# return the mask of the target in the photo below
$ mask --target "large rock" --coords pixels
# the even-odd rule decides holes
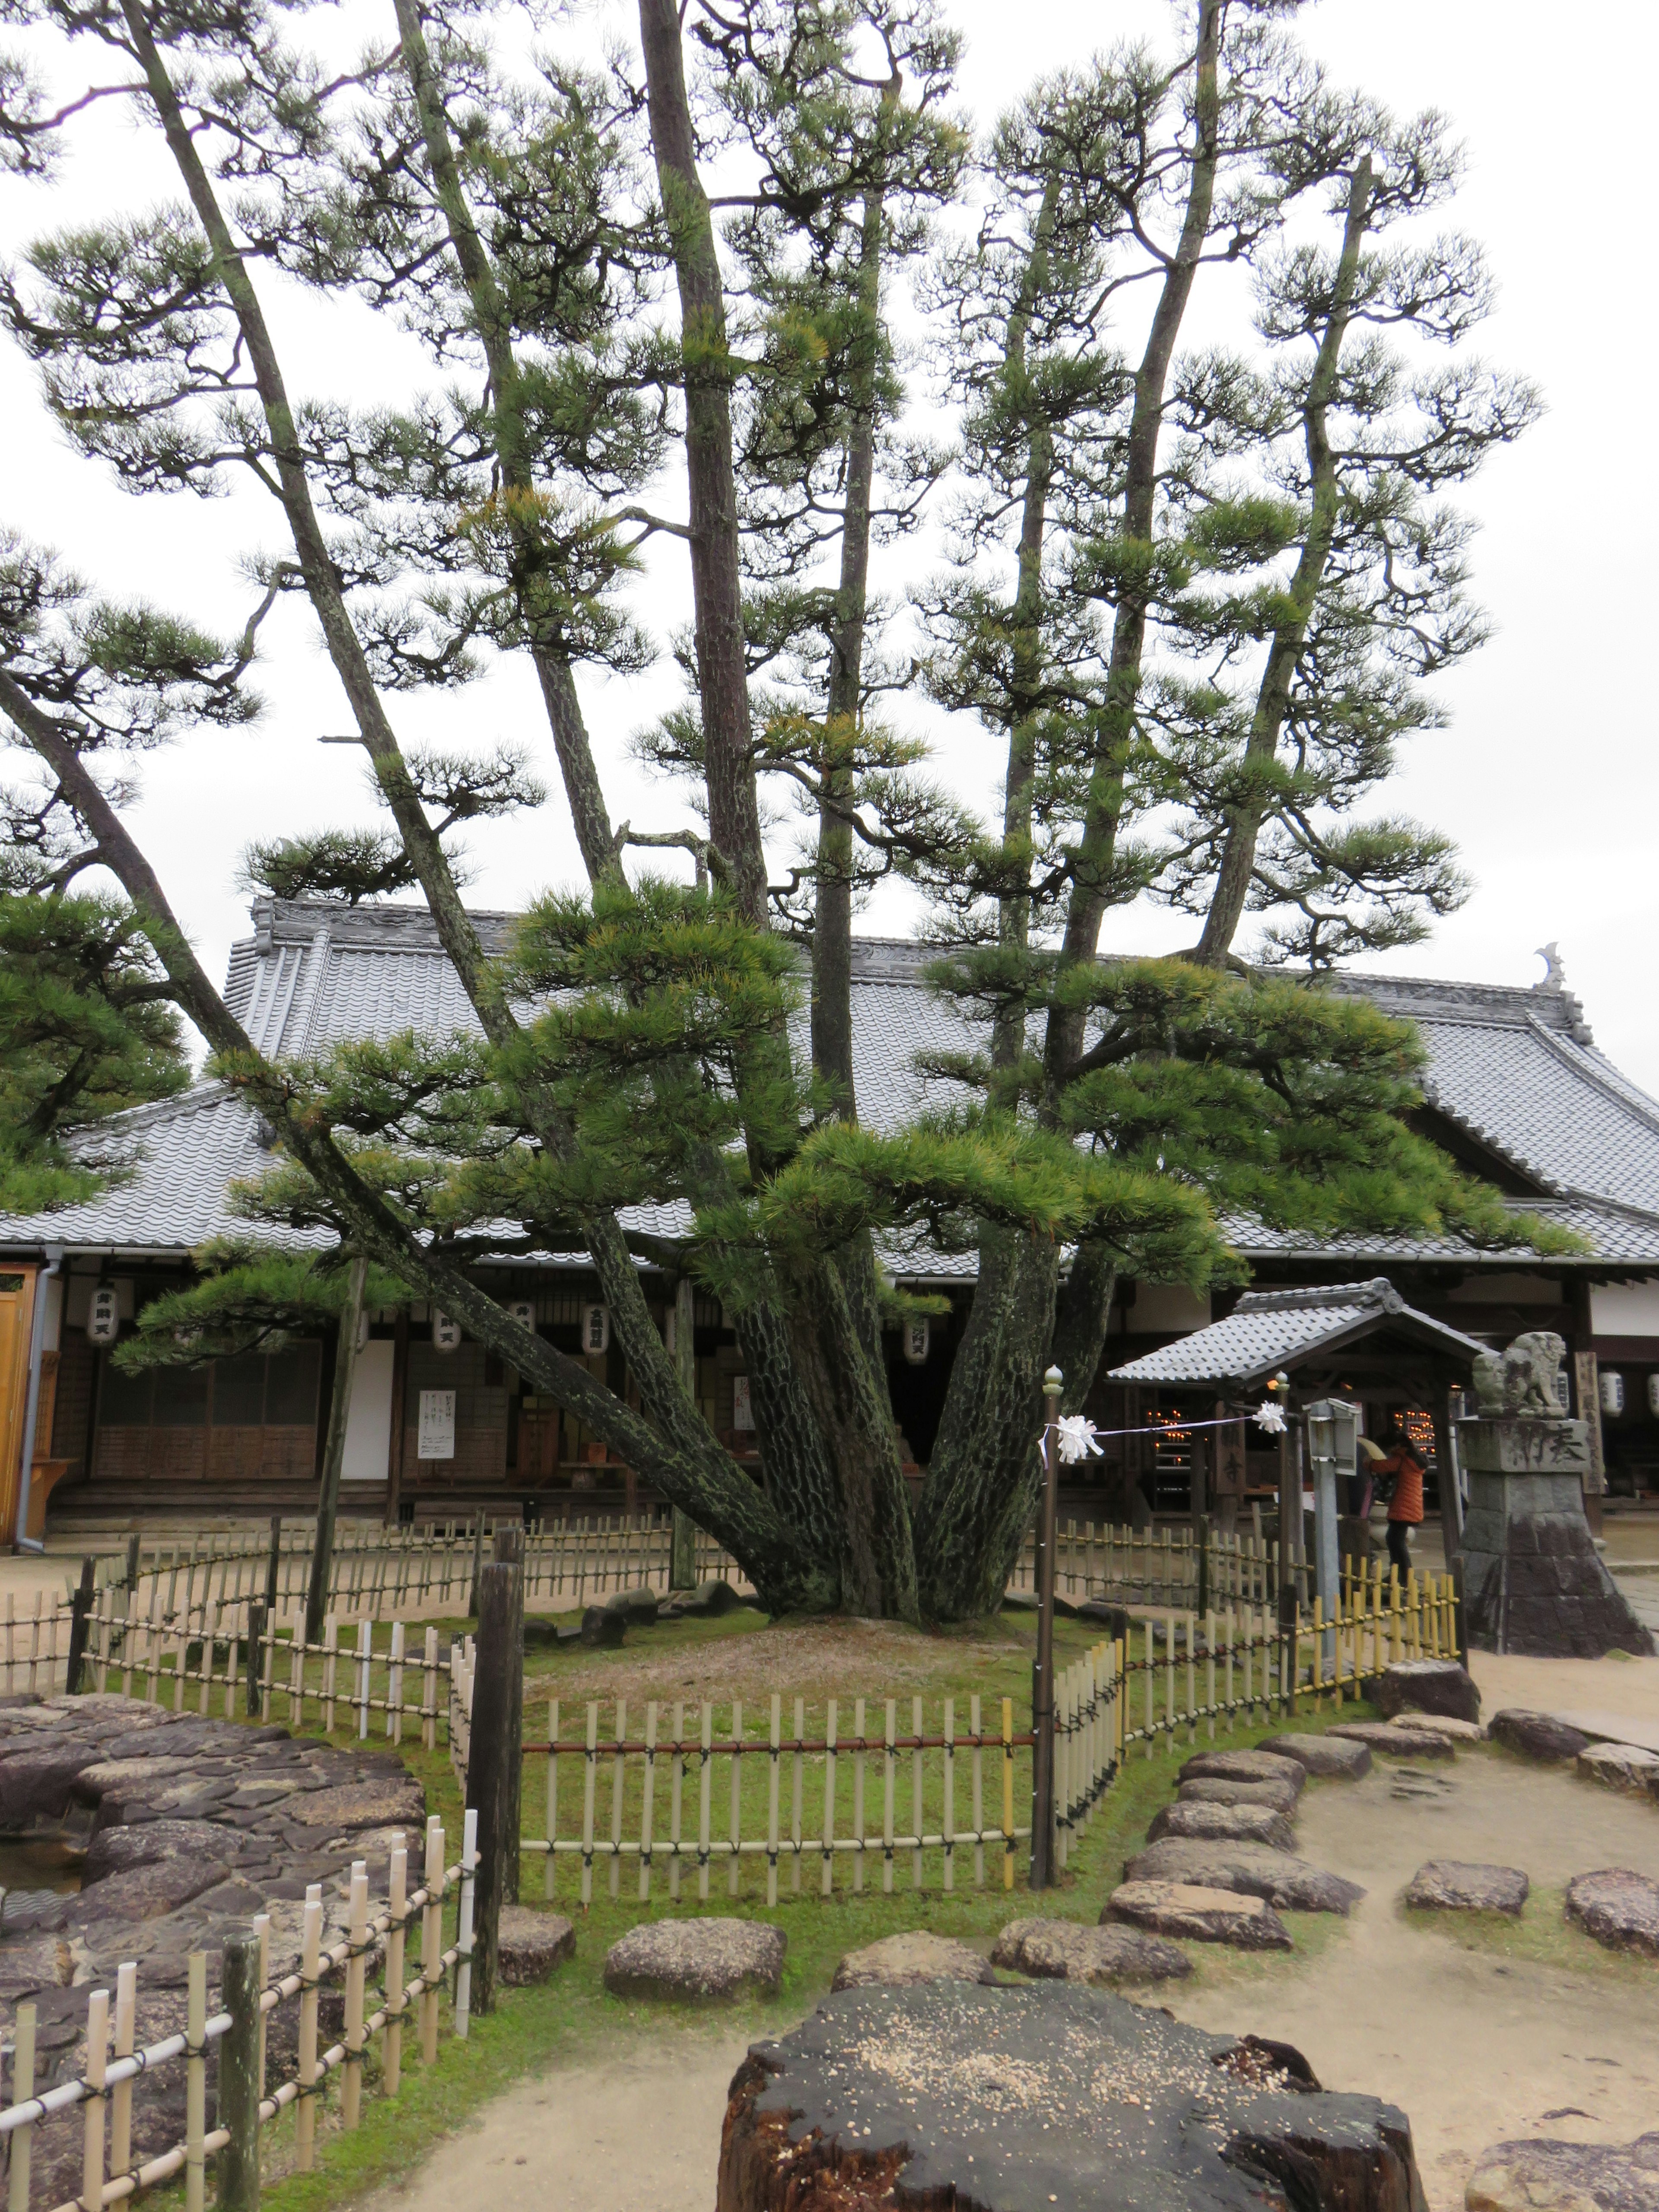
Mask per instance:
[[[1494,1715],[1488,1727],[1489,1737],[1506,1748],[1536,1760],[1573,1761],[1592,1740],[1577,1729],[1549,1715],[1521,1709],[1505,1709]]]
[[[1185,2205],[1215,2212],[1267,2212],[1291,2203],[1306,2212],[1417,2212],[1425,2203],[1404,2113],[1374,2099],[1319,2092],[1299,2054],[1211,2034],[1099,1990],[1052,1981],[999,1990],[958,1984],[851,1991],[830,1997],[788,2036],[755,2045],[732,2081],[722,2136],[716,2212],[876,2212],[876,2208],[973,2206],[976,2212],[1146,2212]]]
[[[1106,1923],[1103,1917],[1097,1927],[1056,1918],[1026,1918],[1012,1923],[1000,1931],[991,1955],[991,1965],[1019,1972],[1035,1978],[1069,1980],[1097,1984],[1148,1983],[1189,1977],[1192,1963],[1178,1946],[1133,1927]]]
[[[1453,1717],[1408,1711],[1395,1716],[1389,1724],[1399,1732],[1414,1735],[1431,1734],[1442,1736],[1453,1742],[1466,1741],[1476,1742],[1485,1740],[1487,1732],[1481,1724]]]
[[[1354,1744],[1328,1733],[1322,1735],[1289,1733],[1271,1740],[1261,1747],[1262,1750],[1295,1760],[1311,1776],[1322,1778],[1356,1778],[1370,1770],[1370,1751],[1364,1743]]]
[[[1481,1693],[1465,1668],[1455,1661],[1438,1659],[1411,1659],[1391,1663],[1368,1689],[1368,1697],[1387,1719],[1408,1710],[1479,1723]]]
[[[328,1834],[366,1828],[403,1827],[413,1832],[424,1828],[426,1808],[425,1790],[413,1777],[404,1774],[308,1791],[283,1806],[283,1817],[292,1824]]]
[[[1659,2212],[1659,2132],[1646,2134],[1627,2145],[1590,2145],[1542,2138],[1498,2143],[1480,2153],[1465,2190],[1466,2212]]]
[[[89,1887],[114,1874],[178,1856],[221,1861],[236,1841],[222,1826],[204,1820],[182,1821],[158,1820],[134,1826],[117,1826],[99,1829],[92,1839],[82,1869],[83,1886]]]
[[[167,1915],[222,1883],[231,1870],[227,1855],[216,1858],[177,1856],[113,1873],[82,1891],[70,1916],[76,1920],[102,1919],[146,1920]],[[260,1903],[256,1893],[251,1893],[257,1911]]]
[[[1403,1895],[1407,1905],[1425,1909],[1491,1911],[1517,1917],[1522,1911],[1529,1890],[1528,1876],[1521,1869],[1490,1864],[1444,1860],[1428,1862],[1418,1869]]]
[[[1256,1896],[1282,1910],[1322,1911],[1345,1915],[1365,1893],[1361,1887],[1326,1872],[1291,1854],[1250,1843],[1211,1843],[1170,1836],[1151,1844],[1127,1862],[1124,1879],[1192,1884]]]
[[[1189,1837],[1208,1841],[1247,1841],[1258,1843],[1288,1852],[1295,1850],[1295,1830],[1283,1814],[1262,1805],[1229,1805],[1179,1801],[1159,1810],[1149,1830],[1149,1840],[1156,1841],[1165,1836]]]
[[[1397,1723],[1364,1722],[1335,1724],[1328,1735],[1389,1756],[1448,1760],[1455,1757],[1452,1740],[1437,1731],[1407,1727]]]
[[[1612,1948],[1632,1951],[1659,1958],[1659,1881],[1630,1869],[1611,1869],[1577,1875],[1566,1886],[1565,1913],[1597,1941]]]
[[[498,1945],[498,1970],[500,1983],[507,1987],[528,1986],[546,1981],[557,1966],[575,1954],[575,1934],[571,1922],[564,1917],[506,1903],[501,1909]]]
[[[40,1932],[0,1947],[0,2002],[10,2003],[33,1995],[42,1988],[68,1986],[73,1976],[73,1959],[70,1946],[59,1932]]]
[[[1579,1776],[1633,1796],[1659,1797],[1659,1754],[1637,1746],[1598,1741],[1589,1745],[1577,1755],[1576,1766]]]
[[[1203,1752],[1188,1759],[1179,1771],[1178,1780],[1182,1784],[1193,1779],[1279,1783],[1299,1793],[1306,1783],[1307,1769],[1300,1761],[1260,1749],[1224,1749]]]
[[[1276,1911],[1261,1898],[1201,1885],[1156,1880],[1139,1880],[1122,1883],[1109,1898],[1104,1911],[1109,1920],[1123,1922],[1166,1937],[1222,1943],[1241,1949],[1291,1949],[1291,1937]]]
[[[1295,1815],[1299,1789],[1285,1782],[1239,1780],[1210,1777],[1198,1777],[1178,1784],[1177,1802],[1227,1806],[1261,1806],[1290,1816]]]
[[[747,1990],[774,1996],[778,1991],[787,1944],[783,1931],[769,1924],[726,1918],[659,1920],[638,1925],[610,1948],[603,1970],[605,1986],[615,1995],[691,1999],[728,1998]]]
[[[924,1930],[897,1933],[843,1955],[836,1969],[831,1985],[833,1990],[878,1984],[903,1986],[940,1979],[989,1983],[994,1979],[990,1962],[963,1942]]]

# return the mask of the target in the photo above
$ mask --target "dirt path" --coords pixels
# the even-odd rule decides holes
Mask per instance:
[[[1524,1868],[1536,1887],[1558,1888],[1574,1873],[1615,1864],[1659,1875],[1659,1823],[1653,1808],[1548,1771],[1479,1753],[1426,1770],[1432,1796],[1396,1797],[1401,1770],[1394,1761],[1354,1784],[1310,1787],[1298,1825],[1298,1848],[1310,1859],[1364,1884],[1369,1893],[1340,1936],[1306,1969],[1267,1972],[1171,2000],[1177,2014],[1211,2028],[1255,2032],[1291,2041],[1308,2055],[1325,2087],[1387,2095],[1410,2115],[1427,2192],[1436,2212],[1457,2212],[1473,2160],[1492,2142],[1537,2133],[1588,2142],[1627,2141],[1650,2126],[1659,2106],[1659,1971],[1605,1975],[1477,1950],[1402,1916],[1396,1899],[1419,1864],[1431,1857],[1485,1860]]]

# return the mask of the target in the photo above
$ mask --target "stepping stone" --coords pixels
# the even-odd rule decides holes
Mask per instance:
[[[1409,1711],[1395,1715],[1389,1724],[1402,1733],[1437,1735],[1455,1741],[1480,1741],[1485,1740],[1487,1732],[1480,1724],[1451,1717]]]
[[[1233,1806],[1178,1802],[1160,1810],[1148,1831],[1150,1842],[1168,1836],[1188,1837],[1207,1840],[1258,1842],[1279,1850],[1294,1851],[1295,1830],[1284,1814],[1263,1805]]]
[[[1128,2212],[1189,2206],[1232,2212],[1287,2203],[1366,2212],[1425,2203],[1405,2114],[1377,2098],[1313,2089],[1301,2054],[1203,2031],[1109,1991],[1054,1980],[998,1989],[957,1984],[854,1990],[829,1997],[795,2030],[754,2045],[733,2079],[723,2118],[714,2212],[749,2212],[788,2205],[806,2212],[864,2212],[893,2205],[976,2207],[978,2212]]]
[[[1577,1755],[1576,1766],[1580,1776],[1629,1794],[1659,1798],[1659,1755],[1638,1746],[1602,1741],[1592,1743]]]
[[[1308,1771],[1301,1762],[1264,1750],[1226,1749],[1205,1752],[1188,1759],[1179,1771],[1177,1780],[1183,1784],[1194,1778],[1250,1782],[1276,1782],[1299,1793],[1305,1784]]]
[[[1409,1709],[1479,1723],[1481,1693],[1465,1668],[1455,1662],[1438,1659],[1417,1659],[1397,1662],[1388,1667],[1367,1692],[1386,1719]]]
[[[1389,1756],[1415,1757],[1430,1759],[1450,1760],[1455,1756],[1453,1742],[1443,1735],[1425,1729],[1407,1728],[1397,1723],[1359,1723],[1336,1724],[1329,1732],[1330,1735],[1362,1745]]]
[[[1466,2212],[1652,2212],[1659,2204],[1659,2131],[1623,2145],[1593,2145],[1549,2140],[1525,2140],[1498,2143],[1480,2153],[1466,2187]]]
[[[1370,1770],[1370,1752],[1364,1743],[1352,1744],[1333,1739],[1331,1735],[1286,1734],[1263,1744],[1262,1750],[1293,1759],[1303,1765],[1307,1773],[1321,1778],[1356,1778]]]
[[[1316,1868],[1299,1857],[1256,1844],[1206,1842],[1193,1838],[1167,1837],[1152,1844],[1127,1863],[1125,1880],[1193,1884],[1256,1896],[1281,1910],[1322,1911],[1344,1914],[1365,1893],[1361,1887]]]
[[[1000,1931],[990,1963],[1038,1978],[1067,1980],[1088,1984],[1144,1983],[1186,1978],[1193,1972],[1190,1960],[1176,1945],[1134,1927],[1104,1923],[1096,1927],[1055,1918],[1028,1918],[1011,1923]]]
[[[1610,1869],[1577,1875],[1566,1886],[1565,1916],[1607,1948],[1638,1952],[1659,1959],[1659,1881],[1630,1869]]]
[[[1179,1783],[1176,1802],[1211,1803],[1224,1806],[1260,1805],[1291,1816],[1296,1813],[1298,1789],[1287,1783],[1270,1781],[1258,1782],[1200,1777]]]
[[[1574,1760],[1592,1740],[1584,1734],[1548,1715],[1520,1709],[1507,1709],[1495,1715],[1488,1726],[1490,1739],[1516,1753],[1536,1759],[1561,1761]]]
[[[557,1966],[575,1955],[575,1935],[572,1923],[566,1917],[511,1904],[502,1904],[499,1918],[498,1978],[504,1987],[533,1986],[547,1979]]]
[[[782,1930],[769,1924],[721,1917],[659,1920],[638,1925],[610,1948],[602,1973],[606,1988],[616,1995],[690,1999],[728,1998],[747,1990],[774,1996],[779,1989],[787,1941]]]
[[[1157,1880],[1132,1880],[1117,1887],[1107,1902],[1106,1913],[1110,1920],[1125,1922],[1161,1936],[1222,1943],[1249,1950],[1288,1950],[1293,1948],[1290,1933],[1271,1905],[1261,1898],[1201,1885]]]
[[[1520,1869],[1482,1863],[1446,1860],[1428,1862],[1418,1869],[1403,1895],[1407,1905],[1426,1909],[1497,1912],[1517,1917],[1522,1911],[1529,1889],[1528,1876]]]
[[[940,1980],[990,1983],[994,1980],[990,1962],[963,1942],[926,1931],[899,1933],[843,1955],[836,1967],[831,1986],[833,1991],[874,1984],[902,1986]]]

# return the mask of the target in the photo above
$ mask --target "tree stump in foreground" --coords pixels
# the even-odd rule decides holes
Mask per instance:
[[[909,2212],[1024,2212],[1049,2205],[1100,2212],[1426,2212],[1407,2116],[1376,2098],[1322,2092],[1303,2058],[1287,2046],[1206,2033],[1102,1991],[1061,1982],[1018,1989],[945,1983],[901,1989],[866,1988],[831,1997],[789,2036],[754,2045],[732,2085],[722,2142],[716,2212],[872,2212],[901,2198]]]

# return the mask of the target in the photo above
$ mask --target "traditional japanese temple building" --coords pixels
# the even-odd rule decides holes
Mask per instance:
[[[26,1488],[32,1527],[149,1515],[302,1512],[313,1504],[331,1363],[325,1342],[129,1378],[111,1363],[110,1346],[149,1299],[179,1279],[200,1243],[236,1227],[227,1191],[269,1164],[258,1121],[223,1085],[209,1082],[118,1118],[133,1162],[130,1176],[88,1204],[0,1224],[0,1541],[12,1540]],[[1601,1054],[1554,962],[1534,989],[1346,975],[1336,985],[1417,1023],[1430,1055],[1421,1128],[1517,1206],[1571,1224],[1588,1248],[1571,1258],[1479,1252],[1450,1238],[1298,1239],[1233,1224],[1259,1290],[1385,1278],[1411,1307],[1463,1334],[1501,1343],[1525,1328],[1550,1328],[1568,1340],[1575,1407],[1596,1424],[1607,1486],[1632,1497],[1659,1488],[1659,1108]],[[441,1351],[419,1304],[375,1315],[358,1367],[347,1440],[345,1510],[407,1519],[522,1504],[537,1511],[632,1497],[634,1483],[581,1429],[473,1341]],[[313,1054],[344,1040],[471,1030],[471,1011],[423,908],[262,901],[229,963],[228,1000],[260,1050],[278,1058]],[[923,951],[903,942],[864,939],[855,948],[854,998],[859,1112],[872,1126],[892,1126],[930,1097],[915,1055],[964,1043],[962,1018],[922,984]],[[925,1465],[971,1291],[973,1261],[890,1255],[897,1278],[944,1291],[952,1308],[921,1337],[890,1340],[894,1406],[912,1456]],[[1115,1303],[1103,1376],[1230,1311],[1237,1293],[1212,1301],[1168,1286],[1124,1282]],[[599,1292],[580,1254],[480,1269],[501,1300],[532,1300],[542,1332],[576,1352]],[[741,1355],[715,1302],[697,1302],[697,1384],[711,1421],[741,1459],[752,1455]],[[1144,1452],[1118,1445],[1095,1468],[1102,1510],[1118,1510],[1131,1482],[1157,1511],[1188,1510],[1189,1480],[1178,1448]],[[1109,1429],[1194,1411],[1146,1385],[1100,1382],[1091,1410]],[[416,1437],[422,1392],[455,1392],[448,1457],[421,1457]],[[676,1209],[655,1209],[633,1224],[672,1239],[684,1225]],[[486,945],[504,943],[513,915],[476,916]],[[587,1352],[615,1388],[627,1387],[617,1352]],[[648,1292],[666,1288],[642,1262]]]

